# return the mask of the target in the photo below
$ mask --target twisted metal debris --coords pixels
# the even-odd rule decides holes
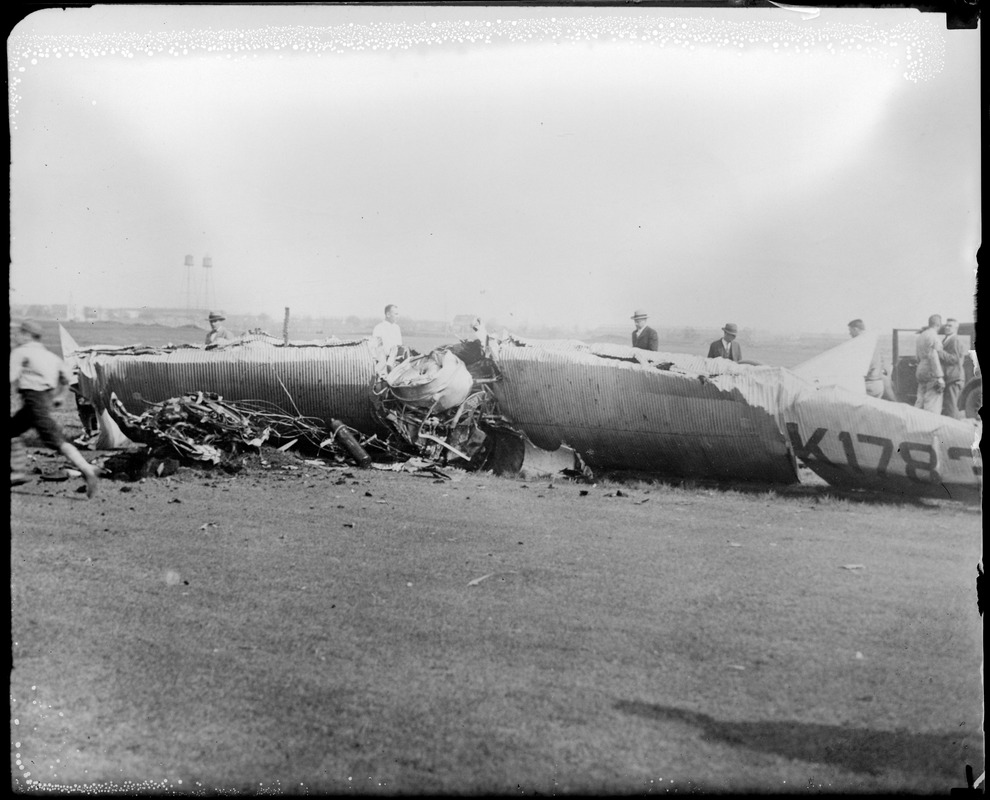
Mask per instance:
[[[216,393],[195,392],[152,404],[149,410],[139,416],[129,412],[114,393],[110,394],[108,410],[113,420],[132,441],[171,451],[183,459],[218,464],[228,455],[236,455],[248,449],[258,449],[267,441],[285,441],[291,445],[302,439],[318,450],[324,450],[335,456],[340,454],[336,441],[339,430],[329,438],[319,419],[288,415],[259,401],[247,401],[236,404],[226,402]]]
[[[494,396],[486,384],[498,380],[494,366],[480,348],[461,347],[461,354],[473,359],[469,365],[456,354],[455,348],[440,348],[427,355],[410,358],[396,366],[391,373],[377,377],[372,388],[372,407],[378,421],[392,433],[386,440],[401,451],[443,464],[453,459],[477,467],[485,459],[490,431],[502,423]]]

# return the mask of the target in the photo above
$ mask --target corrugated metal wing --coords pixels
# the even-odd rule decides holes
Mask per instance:
[[[982,487],[982,463],[979,448],[982,426],[972,420],[949,418],[904,404],[855,394],[836,387],[816,390],[805,388],[794,393],[782,410],[782,417],[795,451],[806,465],[832,485],[873,489],[904,496],[921,496],[978,502]]]
[[[366,342],[327,346],[283,347],[260,341],[252,341],[213,350],[187,348],[148,354],[91,353],[80,357],[81,367],[95,378],[96,387],[102,398],[114,391],[130,413],[141,414],[147,409],[146,402],[158,402],[190,392],[202,391],[215,392],[228,401],[260,401],[274,405],[287,413],[319,418],[327,425],[333,417],[353,428],[371,433],[380,430],[371,411],[370,388],[375,375],[374,360]]]
[[[772,413],[747,403],[739,392],[722,389],[700,375],[674,372],[563,347],[504,347],[496,355],[504,380],[492,386],[502,413],[529,436],[535,445],[552,451],[563,443],[575,448],[594,469],[633,469],[680,477],[698,477],[782,483],[797,482],[797,471],[785,436]]]
[[[857,385],[855,391],[822,384],[835,370],[817,377],[817,383],[784,368],[747,365],[683,354],[653,353],[615,345],[569,348],[562,342],[547,348],[528,344],[521,347],[501,347],[497,360],[506,380],[493,387],[503,413],[527,433],[536,445],[552,450],[563,442],[575,448],[594,467],[635,469],[682,477],[695,476],[781,482],[796,481],[793,458],[797,458],[831,484],[900,494],[978,501],[982,488],[982,463],[978,447],[982,430],[980,421],[952,419],[898,403],[868,397]],[[865,346],[856,361],[870,354]]]
[[[556,342],[544,346],[521,342],[500,345],[494,355],[503,378],[490,385],[502,415],[540,447],[554,452],[563,443],[575,449],[593,469],[633,469],[670,476],[796,483],[798,458],[830,483],[913,495],[967,499],[980,497],[983,472],[978,446],[982,428],[979,421],[953,419],[835,387],[819,386],[783,368],[754,366],[684,354],[652,353],[627,347]],[[196,391],[216,392],[228,401],[260,401],[328,423],[333,417],[366,434],[384,432],[373,413],[371,387],[376,374],[373,354],[366,341],[326,346],[286,347],[255,341],[215,350],[188,348],[151,352],[91,352],[77,355],[82,389],[88,393],[92,383],[102,398],[114,391],[131,413],[142,414],[147,404]]]

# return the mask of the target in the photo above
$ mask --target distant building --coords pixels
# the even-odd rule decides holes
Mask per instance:
[[[476,317],[476,315],[469,315],[461,314],[454,317],[450,327],[451,332],[467,334],[471,331],[472,322]]]
[[[20,305],[11,305],[10,310],[11,316],[19,318],[64,320],[68,320],[68,306],[64,304],[53,304],[49,305],[39,304],[24,304]]]

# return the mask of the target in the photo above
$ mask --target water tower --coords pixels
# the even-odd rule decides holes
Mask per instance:
[[[215,289],[213,280],[212,259],[209,255],[203,257],[202,264],[204,271],[203,287],[204,291],[204,308],[211,309],[216,305]]]

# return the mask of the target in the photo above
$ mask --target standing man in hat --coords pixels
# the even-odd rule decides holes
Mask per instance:
[[[737,362],[741,361],[741,348],[736,339],[738,333],[738,329],[736,323],[728,323],[722,328],[723,334],[721,339],[717,340],[710,345],[707,358],[724,358]]]
[[[654,329],[646,325],[646,321],[649,317],[645,311],[640,309],[635,311],[631,318],[634,322],[635,328],[631,335],[632,343],[633,348],[655,351],[659,350],[658,334]]]
[[[221,324],[226,319],[223,314],[216,312],[210,312],[208,320],[210,324],[211,330],[206,334],[205,343],[207,346],[219,344],[224,341],[233,341],[237,338],[232,334]]]
[[[44,443],[63,454],[82,474],[86,482],[87,498],[96,495],[98,480],[96,470],[86,461],[75,447],[65,440],[64,434],[51,414],[55,404],[60,403],[70,382],[69,372],[62,360],[41,343],[43,331],[37,323],[27,320],[21,323],[15,335],[16,347],[10,352],[10,384],[18,389],[22,403],[21,407],[10,419],[10,438],[14,439],[34,427]],[[11,472],[11,486],[27,482],[28,478],[22,473]]]

